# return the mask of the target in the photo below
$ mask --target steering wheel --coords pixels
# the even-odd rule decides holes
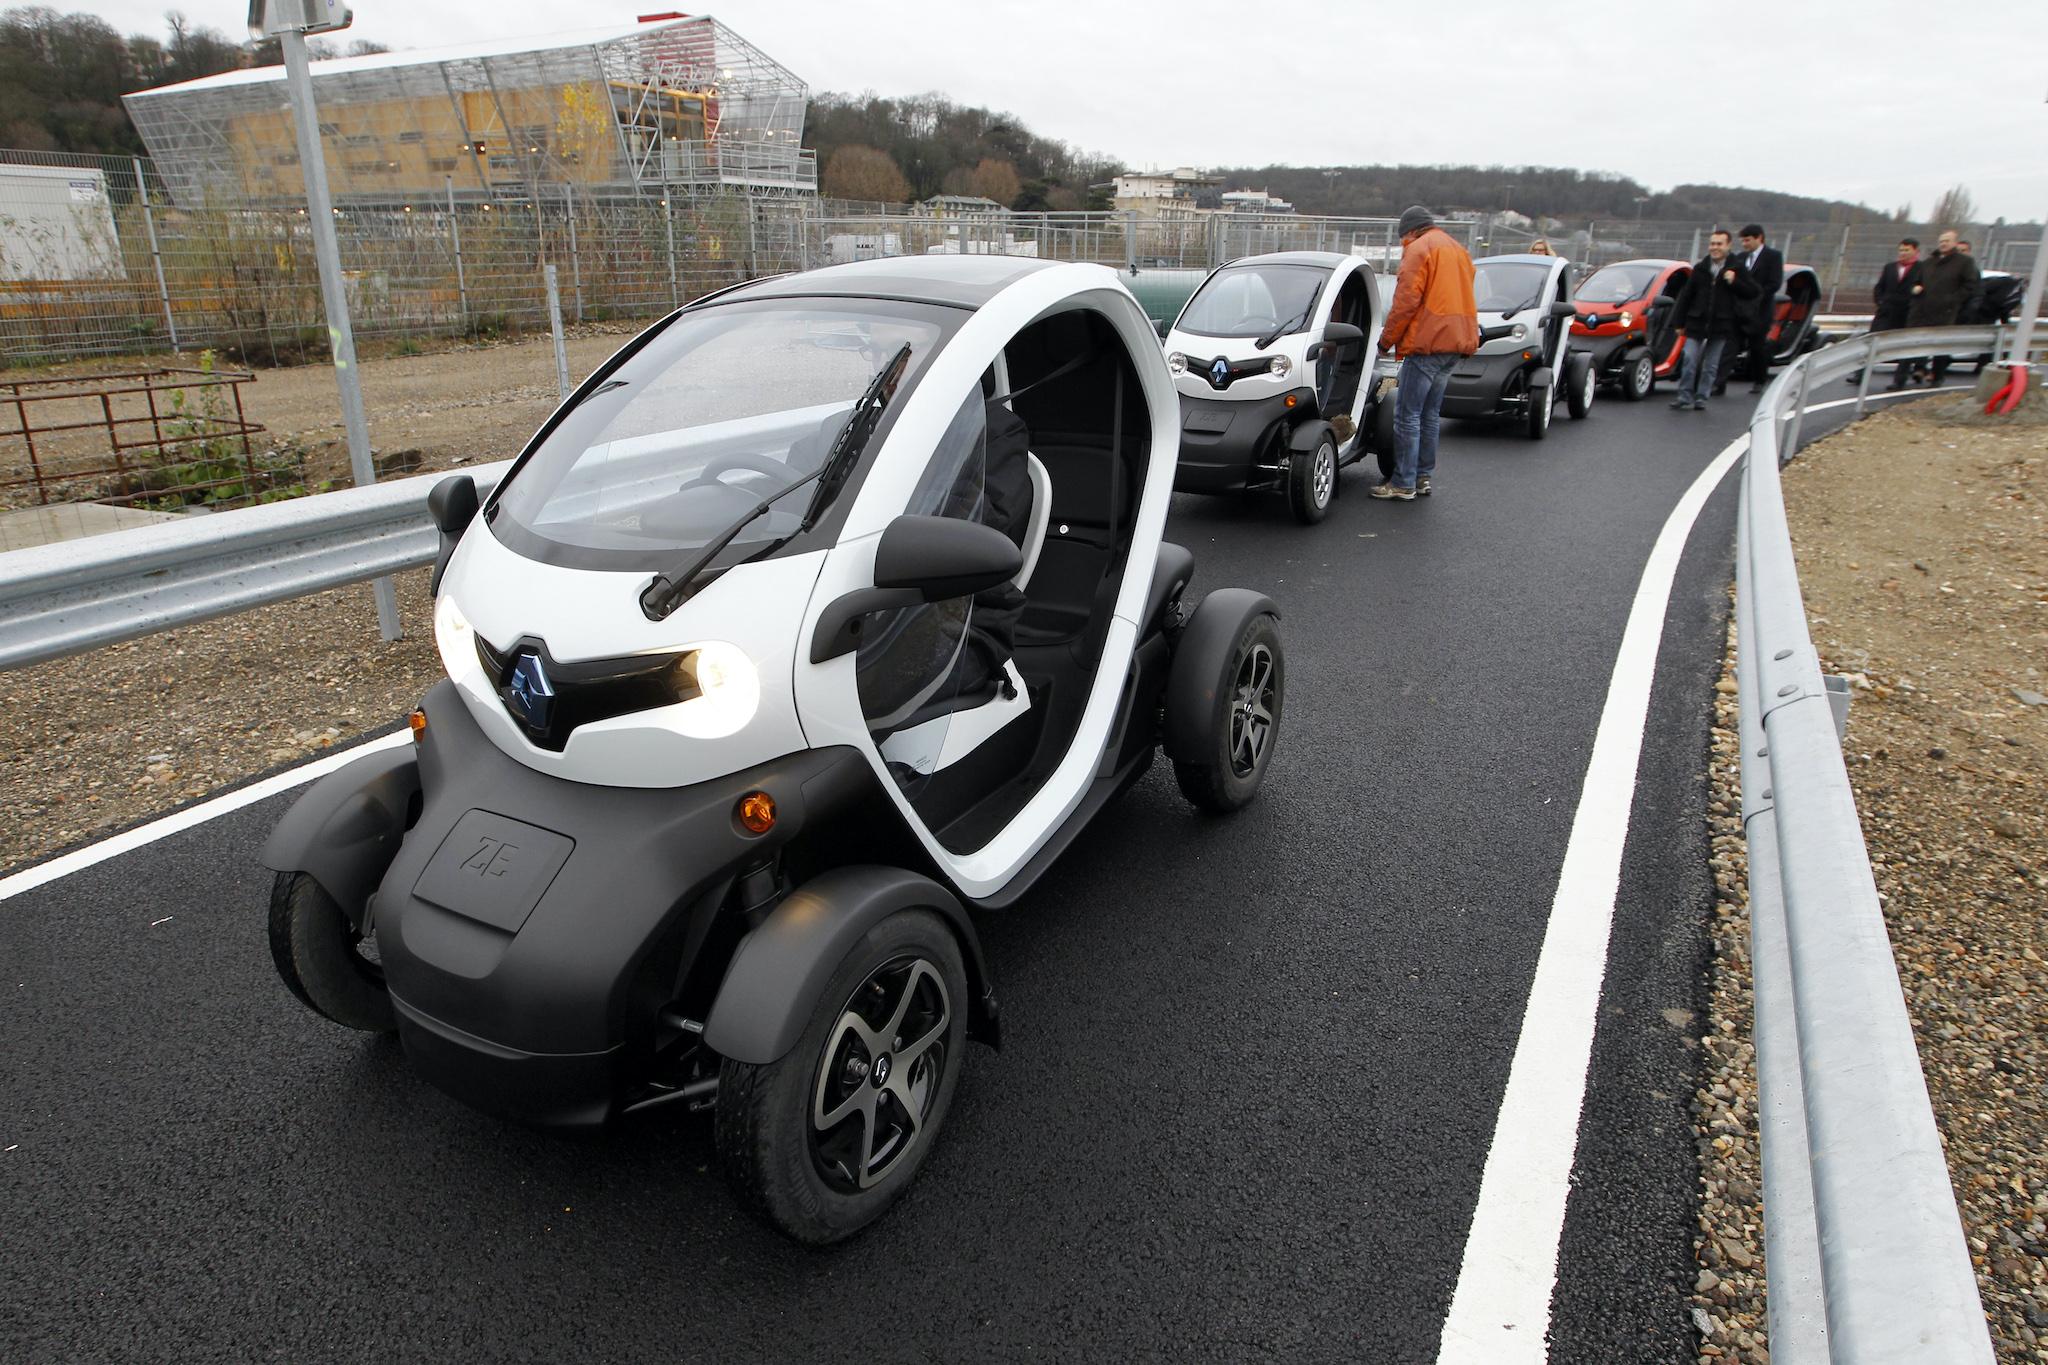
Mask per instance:
[[[756,473],[771,477],[781,478],[793,472],[787,463],[770,457],[743,452],[738,452],[714,461],[684,483],[678,491],[687,491],[696,487],[720,483],[724,474],[737,471]]]
[[[1261,336],[1266,331],[1279,326],[1279,319],[1271,317],[1254,317],[1248,315],[1240,319],[1240,327],[1257,327]]]

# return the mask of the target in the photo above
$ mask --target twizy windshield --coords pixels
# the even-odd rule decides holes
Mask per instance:
[[[1528,261],[1482,260],[1475,263],[1474,295],[1476,311],[1483,313],[1504,313],[1512,309],[1528,308],[1537,303],[1550,278],[1551,267]]]
[[[1575,292],[1576,301],[1595,303],[1617,303],[1630,301],[1644,296],[1657,278],[1660,267],[1642,264],[1623,264],[1604,267],[1591,276]]]
[[[1313,266],[1265,264],[1220,269],[1193,296],[1177,324],[1178,330],[1201,335],[1235,338],[1263,336],[1286,324],[1298,328],[1304,324],[1328,272]]]
[[[847,427],[857,399],[874,389],[861,431],[866,449],[878,447],[905,394],[964,314],[949,309],[886,301],[792,298],[716,305],[682,315],[619,366],[558,425],[509,478],[493,506],[491,530],[512,549],[545,562],[599,569],[667,568],[722,537],[757,504],[819,472]],[[815,483],[778,501],[735,533],[720,563],[741,560],[796,532],[827,485]],[[845,471],[834,469],[828,486],[843,488]],[[861,451],[840,449],[840,460],[858,460]]]

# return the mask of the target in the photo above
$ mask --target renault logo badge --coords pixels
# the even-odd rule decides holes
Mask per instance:
[[[1210,366],[1209,377],[1212,386],[1218,389],[1226,388],[1229,382],[1230,374],[1230,368],[1227,358],[1217,357]]]
[[[502,689],[502,694],[508,707],[531,731],[545,731],[548,727],[555,693],[540,659],[535,653],[528,651],[518,655]]]

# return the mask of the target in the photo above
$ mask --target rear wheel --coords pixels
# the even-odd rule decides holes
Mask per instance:
[[[1336,446],[1333,432],[1325,425],[1319,430],[1315,445],[1309,451],[1295,450],[1290,454],[1287,485],[1290,506],[1296,519],[1303,524],[1315,524],[1324,518],[1335,495],[1337,472]]]
[[[781,1060],[765,1065],[723,1062],[714,1130],[721,1163],[739,1200],[764,1221],[799,1242],[820,1245],[848,1238],[881,1216],[907,1188],[926,1158],[951,1105],[964,1055],[968,987],[958,943],[941,918],[928,910],[904,910],[871,928],[836,970],[797,1045]]]
[[[395,1015],[374,946],[311,876],[301,873],[279,873],[273,884],[268,921],[269,944],[277,971],[289,989],[309,1008],[340,1025],[368,1032],[390,1032],[396,1029]]]
[[[1653,394],[1655,379],[1655,366],[1648,350],[1638,352],[1623,368],[1620,386],[1622,396],[1629,401],[1641,401]]]
[[[1588,415],[1594,402],[1597,379],[1590,354],[1577,352],[1567,355],[1564,370],[1566,401],[1571,416],[1575,419],[1583,419]]]
[[[1284,706],[1284,660],[1273,616],[1262,613],[1249,617],[1241,627],[1213,695],[1206,752],[1197,760],[1174,760],[1175,776],[1184,795],[1198,808],[1217,814],[1234,812],[1248,804],[1256,794],[1271,757]]]

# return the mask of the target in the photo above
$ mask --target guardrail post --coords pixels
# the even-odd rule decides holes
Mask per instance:
[[[458,301],[463,326],[467,328],[469,316],[464,259],[451,176],[444,176],[451,246],[458,289]]]
[[[1855,417],[1862,418],[1866,412],[1869,390],[1880,352],[1879,333],[1867,333],[1862,340],[1865,353],[1865,362],[1860,374],[1855,411]]]
[[[1812,369],[1809,356],[1799,358],[1800,373],[1794,409],[1791,419],[1789,433],[1779,460],[1781,464],[1793,457],[1797,452],[1800,433],[1807,405],[1808,390]]]
[[[179,350],[179,341],[151,209],[145,173],[139,158],[131,158],[136,180],[137,193],[141,208],[156,281],[170,345],[173,351]]]

